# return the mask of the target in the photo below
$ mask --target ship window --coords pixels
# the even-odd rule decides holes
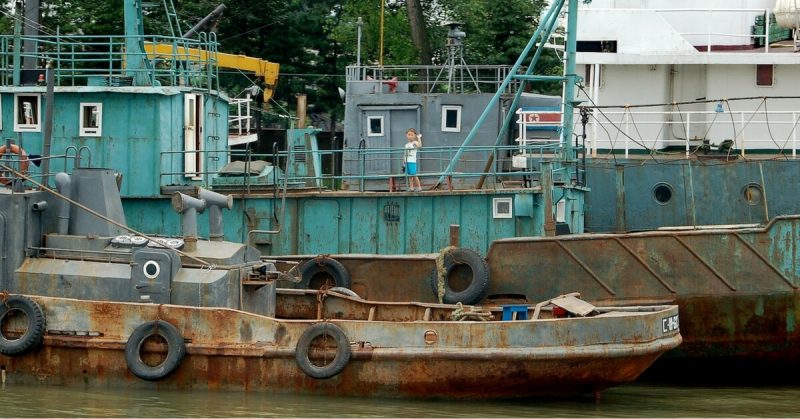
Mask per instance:
[[[493,198],[493,218],[512,218],[512,198],[508,197],[501,198]]]
[[[40,96],[29,94],[16,94],[14,106],[14,131],[19,132],[40,132]]]
[[[664,183],[658,183],[653,189],[653,196],[657,203],[664,205],[669,203],[674,193],[673,187],[671,185]]]
[[[384,120],[383,116],[369,116],[368,119],[368,136],[384,136]]]
[[[744,200],[750,205],[754,206],[759,204],[762,202],[763,196],[762,190],[760,184],[749,184],[744,187],[742,191]]]
[[[449,105],[442,105],[442,121],[441,128],[443,132],[461,132],[461,106]]]
[[[757,64],[756,67],[756,86],[770,87],[774,85],[774,65],[770,64]]]
[[[97,137],[101,136],[102,124],[102,103],[80,103],[80,136]]]

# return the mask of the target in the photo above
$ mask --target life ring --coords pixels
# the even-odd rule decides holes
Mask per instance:
[[[19,337],[15,339],[10,339],[6,335],[7,331],[5,327],[0,327],[0,353],[10,356],[21,355],[38,346],[42,343],[45,330],[45,318],[44,313],[38,303],[27,297],[22,295],[10,295],[4,301],[0,301],[0,326],[4,325],[6,321],[8,321],[7,317],[16,315],[20,312],[25,314],[27,323],[23,334]]]
[[[488,290],[489,280],[489,268],[487,262],[478,254],[470,249],[462,248],[453,248],[449,251],[446,251],[443,258],[444,280],[444,295],[442,299],[442,303],[455,304],[459,302],[466,304],[475,304],[482,300]],[[452,288],[450,284],[451,280],[455,279],[456,269],[461,266],[467,266],[471,271],[471,277],[467,286],[462,290],[457,291]],[[431,285],[435,295],[438,299],[439,291],[439,278],[438,269],[434,269],[431,278]]]
[[[0,156],[10,152],[21,157],[19,163],[20,164],[19,171],[23,173],[27,172],[30,162],[28,159],[28,156],[24,149],[15,144],[11,144],[8,148],[4,145],[0,146]],[[6,185],[13,179],[10,177],[0,176],[0,184]]]
[[[342,372],[350,360],[351,354],[351,350],[349,341],[344,331],[333,323],[324,322],[314,324],[303,332],[296,346],[295,357],[297,363],[301,370],[307,375],[312,378],[319,379],[325,379],[333,377]],[[310,359],[309,354],[312,342],[316,339],[323,336],[330,336],[336,345],[336,354],[331,362],[321,366],[316,364]]]
[[[152,381],[160,380],[172,374],[180,365],[186,354],[185,340],[175,326],[163,320],[157,320],[150,322],[144,323],[136,328],[127,340],[125,351],[126,364],[133,375],[145,380]],[[160,364],[152,366],[145,362],[141,356],[142,346],[147,339],[157,335],[161,337],[166,341],[168,347],[166,356]]]
[[[305,289],[318,289],[323,287],[327,284],[328,288],[333,287],[351,288],[351,278],[349,273],[345,267],[338,261],[332,258],[320,256],[314,259],[310,259],[304,263],[301,269],[301,280],[298,285],[298,288]]]

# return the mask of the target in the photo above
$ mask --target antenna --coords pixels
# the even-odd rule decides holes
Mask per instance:
[[[447,59],[445,64],[436,79],[431,88],[431,93],[439,80],[443,72],[447,69],[447,93],[451,93],[458,86],[460,91],[464,93],[464,71],[474,85],[477,93],[481,93],[477,82],[471,73],[464,59],[463,52],[464,47],[463,40],[467,34],[459,28],[463,24],[455,21],[446,21],[441,25],[448,27],[446,44],[447,50]]]

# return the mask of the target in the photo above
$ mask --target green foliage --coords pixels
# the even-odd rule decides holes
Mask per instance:
[[[312,112],[337,113],[341,119],[342,105],[336,87],[344,88],[345,66],[356,63],[357,19],[363,19],[362,64],[378,64],[380,60],[380,0],[238,0],[225,2],[227,9],[212,30],[216,32],[221,52],[244,54],[280,63],[280,75],[275,98],[280,106],[273,104],[273,110],[282,113],[281,107],[293,110],[296,93],[306,93]],[[442,63],[446,53],[444,47],[447,28],[442,26],[444,20],[455,20],[463,23],[463,29],[467,34],[465,41],[465,60],[472,64],[513,64],[535,29],[547,0],[438,0],[422,2],[430,44],[434,53],[434,61]],[[43,0],[46,11],[42,24],[54,31],[57,26],[63,34],[123,34],[123,0]],[[385,0],[383,64],[419,64],[418,54],[411,39],[405,0]],[[223,0],[173,0],[184,31],[199,21]],[[145,9],[145,33],[169,35],[169,28],[161,0],[151,0],[157,6]],[[221,70],[224,90],[232,96],[241,95],[243,89],[251,84],[253,75],[246,77],[237,71]],[[561,63],[550,50],[540,60],[538,71],[548,74],[561,74]],[[533,85],[534,91],[558,94],[561,85]],[[0,29],[10,34],[10,20],[4,16],[0,21]]]

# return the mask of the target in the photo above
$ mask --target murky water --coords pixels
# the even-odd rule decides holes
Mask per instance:
[[[486,402],[416,401],[337,397],[281,396],[254,393],[219,392],[129,391],[43,387],[9,386],[0,390],[1,417],[181,417],[192,416],[215,417],[283,417],[292,416],[315,417],[398,417],[538,417],[613,416],[680,417],[691,416],[714,417],[793,417],[800,416],[800,387],[719,388],[663,386],[636,384],[606,390],[598,402],[591,396],[567,400],[521,400]]]

